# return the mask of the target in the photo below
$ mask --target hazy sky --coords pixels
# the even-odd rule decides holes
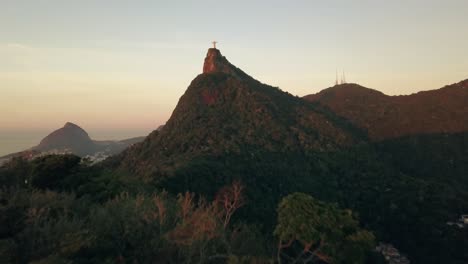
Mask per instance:
[[[234,64],[261,81],[298,95],[314,93],[333,84],[336,70],[346,69],[347,80],[390,94],[408,94],[422,90],[434,89],[468,78],[468,1],[443,0],[345,1],[274,1],[233,1],[181,1],[55,0],[0,0],[0,130],[51,129],[60,127],[67,121],[75,122],[89,131],[108,130],[148,131],[165,122],[192,79],[201,72],[203,60],[211,40],[218,40],[221,52]]]

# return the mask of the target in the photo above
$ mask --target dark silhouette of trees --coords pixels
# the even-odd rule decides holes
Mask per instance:
[[[374,238],[373,234],[366,230],[359,228],[358,221],[354,219],[350,210],[341,210],[335,205],[319,201],[306,194],[300,193],[294,193],[283,198],[278,207],[278,223],[274,233],[279,237],[277,258],[278,262],[295,263],[363,263],[367,253],[372,247],[374,243]],[[294,251],[299,248],[299,252]]]

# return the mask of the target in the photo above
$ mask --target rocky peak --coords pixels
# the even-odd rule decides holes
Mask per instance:
[[[80,136],[88,138],[89,137],[86,131],[79,126],[73,123],[69,122],[67,122],[61,130],[66,131],[69,133],[73,133],[76,135],[80,135]]]
[[[61,149],[78,150],[73,152],[81,154],[85,153],[84,149],[89,149],[94,147],[94,144],[87,133],[87,132],[77,125],[69,122],[67,122],[63,127],[50,133],[48,136],[42,139],[40,143],[35,149],[42,151],[47,151],[53,149]]]
[[[221,54],[220,50],[213,48],[209,48],[207,54],[205,60],[204,59],[203,73],[215,73],[220,72],[228,74],[238,78],[242,78],[251,77],[238,68],[233,65]]]
[[[78,129],[82,130],[82,128],[75,124],[70,122],[67,122],[64,126],[63,128],[74,129]]]

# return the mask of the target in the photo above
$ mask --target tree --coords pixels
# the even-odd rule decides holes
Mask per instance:
[[[222,220],[224,228],[226,228],[229,223],[231,218],[235,211],[241,207],[245,204],[245,198],[243,192],[244,188],[245,188],[243,184],[239,181],[235,181],[229,186],[227,186],[221,189],[216,196],[215,203],[221,208],[220,213]]]
[[[14,187],[12,186],[20,187],[24,187],[27,182],[27,178],[30,172],[31,168],[30,164],[25,158],[21,157],[15,157],[6,163],[0,166],[0,187]]]
[[[323,202],[303,193],[294,193],[283,198],[278,207],[278,222],[274,233],[279,239],[277,256],[279,264],[283,259],[291,263],[295,263],[299,262],[306,263],[363,263],[367,253],[372,247],[374,242],[374,237],[371,232],[359,228],[358,222],[352,215],[351,210],[341,210],[336,205]]]
[[[53,189],[57,190],[63,188],[62,183],[64,179],[71,176],[73,171],[79,168],[79,164],[81,160],[81,158],[77,156],[66,154],[68,155],[50,155],[34,159],[31,163],[32,168],[30,178],[31,176],[31,185],[38,188],[43,189]]]
[[[228,259],[231,252],[231,247],[229,239],[230,230],[229,225],[231,219],[233,215],[239,208],[245,204],[244,192],[244,187],[240,182],[236,181],[230,185],[221,188],[213,202],[209,202],[202,197],[195,198],[195,194],[187,192],[184,194],[179,194],[177,201],[179,209],[179,223],[168,235],[169,239],[179,246],[186,254],[186,258],[192,260],[197,259],[201,262],[209,260],[220,259]]]

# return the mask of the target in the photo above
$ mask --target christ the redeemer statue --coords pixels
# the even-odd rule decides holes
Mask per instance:
[[[213,48],[216,49],[216,44],[219,42],[216,41],[211,42],[213,43]]]

